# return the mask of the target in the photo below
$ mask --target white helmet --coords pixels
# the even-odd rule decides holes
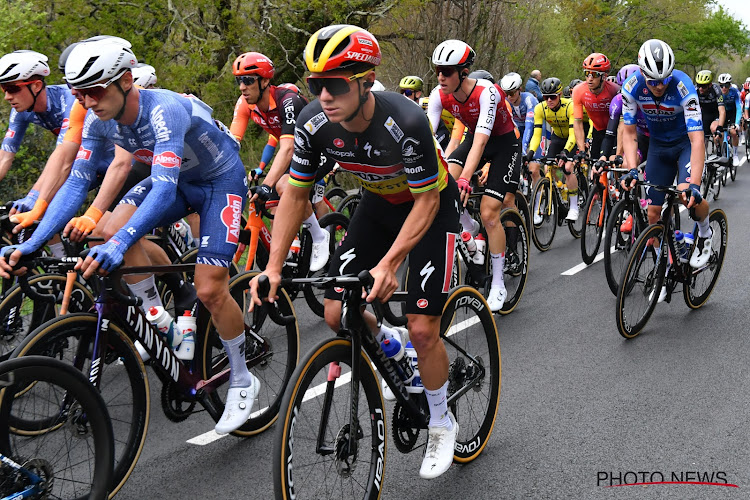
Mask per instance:
[[[65,79],[74,88],[87,88],[106,80],[111,82],[117,79],[127,70],[131,70],[137,66],[137,59],[130,48],[130,43],[123,43],[114,37],[78,44],[69,54],[65,67]]]
[[[440,43],[435,49],[432,56],[432,64],[438,66],[459,66],[468,67],[473,63],[476,55],[474,51],[469,45],[464,42],[459,40],[451,39]]]
[[[371,88],[371,91],[374,92],[385,91],[386,89],[382,83],[377,80],[375,80]]]
[[[30,50],[17,50],[0,58],[0,83],[5,83],[26,80],[36,76],[42,78],[50,75],[50,69],[47,63],[48,59],[46,55]]]
[[[99,35],[77,42],[75,42],[66,47],[61,54],[58,61],[58,69],[64,73],[65,69],[65,64],[69,55],[75,47],[81,43],[91,42],[105,39],[111,41],[121,43],[129,48],[131,47],[130,42],[119,37],[107,35]]]
[[[674,68],[675,60],[674,53],[667,43],[657,39],[653,39],[645,41],[638,52],[638,64],[646,78],[657,80],[666,78],[671,75]]]
[[[519,73],[511,72],[502,77],[500,84],[502,90],[506,92],[510,92],[521,89],[522,84],[522,78]]]
[[[139,63],[137,67],[132,70],[134,83],[144,88],[149,88],[157,83],[157,78],[155,68],[152,66],[147,64]]]
[[[718,83],[721,84],[731,83],[732,79],[732,78],[731,74],[725,73],[718,75]]]

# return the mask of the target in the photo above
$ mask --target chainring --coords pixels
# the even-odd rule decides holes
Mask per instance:
[[[408,453],[414,449],[420,434],[420,428],[406,410],[401,403],[396,403],[392,419],[392,427],[394,442],[397,449],[402,453]]]
[[[40,486],[43,490],[40,495],[33,497],[41,500],[48,499],[54,483],[54,475],[52,466],[46,460],[40,459],[32,459],[23,464],[23,467],[41,478],[42,482]]]
[[[178,390],[176,383],[172,380],[162,385],[161,398],[162,408],[165,415],[171,422],[181,422],[187,419],[194,411],[196,404],[196,400],[185,395],[182,391]]]

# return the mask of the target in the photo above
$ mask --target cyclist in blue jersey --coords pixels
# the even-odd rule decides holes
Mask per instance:
[[[723,97],[726,114],[726,121],[728,130],[731,136],[731,141],[733,149],[733,166],[739,166],[739,158],[737,149],[739,144],[739,133],[742,115],[742,104],[739,91],[732,83],[732,77],[730,73],[719,74],[718,81]]]
[[[626,80],[622,88],[623,110],[623,143],[627,165],[637,165],[637,146],[636,137],[637,113],[639,109],[645,114],[650,136],[650,144],[645,173],[645,177],[649,182],[660,185],[671,185],[677,176],[677,188],[686,190],[681,199],[690,210],[691,217],[698,221],[698,237],[689,263],[694,269],[706,265],[711,253],[711,232],[708,218],[709,206],[699,193],[705,159],[701,113],[698,95],[692,81],[684,72],[674,69],[674,55],[671,48],[662,40],[653,39],[645,42],[639,50],[638,63],[641,70]],[[646,193],[649,199],[648,217],[650,224],[658,221],[666,193],[649,188]],[[622,178],[623,187],[630,188],[638,174],[634,168]],[[666,290],[662,289],[660,300],[666,296]]]
[[[523,83],[522,78],[519,73],[511,72],[504,76],[501,80],[500,85],[502,90],[506,92],[506,97],[512,107],[514,122],[522,137],[522,153],[525,158],[529,144],[533,135],[534,127],[534,110],[538,102],[535,96],[529,92],[522,92],[521,87]],[[540,170],[541,164],[537,161],[530,161],[528,165],[532,178],[533,184],[536,185],[540,178]],[[542,157],[542,148],[539,147],[533,158],[537,160]]]
[[[239,239],[240,223],[247,188],[244,167],[239,157],[239,145],[222,124],[214,121],[211,108],[196,98],[164,90],[140,90],[133,85],[132,69],[138,62],[128,45],[102,40],[80,44],[73,49],[66,63],[66,79],[93,113],[88,115],[84,125],[81,149],[73,167],[73,173],[50,205],[50,210],[30,240],[16,248],[7,263],[0,257],[1,275],[5,275],[21,256],[37,249],[43,242],[46,234],[59,230],[82,203],[86,195],[85,180],[93,175],[93,167],[110,141],[132,153],[138,160],[151,165],[151,176],[134,187],[116,208],[113,219],[126,215],[126,223],[105,243],[92,249],[85,261],[79,263],[78,267],[86,278],[96,272],[109,272],[121,264],[126,253],[136,262],[143,250],[136,242],[155,226],[170,224],[194,210],[201,215],[201,240],[195,272],[195,285],[198,296],[210,312],[228,355],[231,371],[230,384],[224,413],[214,429],[219,433],[228,433],[242,426],[249,417],[260,383],[247,369],[244,355],[245,337],[242,311],[228,292],[228,269]]]

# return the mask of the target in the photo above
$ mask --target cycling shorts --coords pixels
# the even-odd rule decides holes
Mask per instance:
[[[718,116],[705,116],[704,114],[702,124],[703,122],[704,135],[711,135],[711,126],[713,122],[718,122],[719,118]]]
[[[645,161],[648,157],[648,153],[650,140],[649,136],[643,134],[637,133],[637,146],[640,153],[641,162]]]
[[[548,158],[552,159],[556,157],[559,153],[563,151],[568,139],[559,137],[555,134],[552,134],[546,154],[545,153],[544,158]],[[576,152],[578,148],[574,148],[574,151],[568,152],[572,154]]]
[[[689,139],[686,135],[683,140],[676,143],[666,144],[651,140],[650,142],[645,172],[645,178],[648,182],[664,186],[672,186],[677,176],[677,184],[690,183],[690,166],[691,144]],[[663,205],[666,193],[647,186],[646,195],[650,205]],[[695,184],[700,184],[699,178]]]
[[[197,263],[229,268],[239,240],[243,210],[246,201],[247,179],[243,168],[233,168],[222,176],[209,181],[179,182],[176,188],[176,198],[169,206],[165,206],[157,227],[167,226],[193,212],[200,214],[200,244],[197,256]],[[152,187],[152,177],[150,176],[140,182],[123,197],[120,203],[140,206]]]
[[[480,165],[486,161],[490,162],[490,168],[484,194],[503,202],[506,193],[515,193],[519,185],[521,166],[521,138],[516,137],[515,131],[497,136],[490,136],[483,153]],[[448,162],[459,165],[463,167],[473,144],[474,135],[467,134],[465,139],[448,158]]]
[[[599,159],[603,154],[607,157],[615,153],[611,151],[607,152],[601,152],[602,147],[602,143],[606,135],[606,129],[600,131],[595,129],[594,129],[592,133],[592,140],[591,145],[589,150],[591,153],[591,158],[595,161]]]
[[[409,274],[406,286],[408,296],[404,310],[405,314],[441,315],[448,293],[454,266],[455,250],[459,233],[458,190],[455,181],[448,175],[448,185],[440,194],[440,207],[429,229],[408,255]],[[355,275],[365,269],[373,269],[390,249],[413,206],[413,202],[394,205],[375,193],[365,190],[344,238],[336,249],[328,271],[329,276]],[[341,301],[343,295],[332,288],[325,291],[325,298]]]

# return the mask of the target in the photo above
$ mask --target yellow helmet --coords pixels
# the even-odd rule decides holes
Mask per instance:
[[[398,86],[402,89],[408,89],[416,91],[421,91],[423,88],[423,81],[420,77],[414,76],[407,76],[402,78]]]
[[[341,69],[350,69],[357,72],[372,68],[379,65],[381,61],[381,53],[379,45],[375,37],[368,31],[354,25],[333,25],[319,30],[311,36],[304,51],[303,58],[309,71],[314,72],[324,72]]]
[[[696,76],[696,84],[701,85],[705,85],[711,83],[713,79],[713,73],[709,70],[703,70],[698,72]]]

